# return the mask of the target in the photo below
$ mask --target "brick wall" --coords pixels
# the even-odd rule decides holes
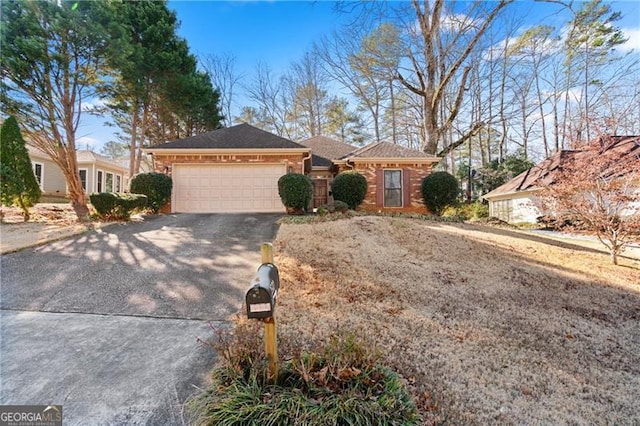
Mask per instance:
[[[303,154],[275,155],[263,155],[259,154],[243,155],[201,155],[197,154],[191,155],[174,155],[156,154],[154,157],[154,165],[155,171],[171,175],[173,164],[248,164],[271,163],[285,163],[289,171],[296,173],[302,173]]]
[[[356,163],[354,169],[366,178],[368,186],[367,194],[359,209],[371,211],[388,211],[409,212],[426,214],[428,211],[424,205],[421,192],[421,185],[424,178],[432,172],[432,165],[414,164],[374,163],[368,163],[362,164]],[[410,192],[411,203],[402,207],[385,207],[378,205],[377,198],[377,177],[376,170],[393,169],[409,170],[410,179]],[[349,167],[340,169],[340,171],[349,170]]]

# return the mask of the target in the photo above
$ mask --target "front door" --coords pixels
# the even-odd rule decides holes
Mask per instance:
[[[313,209],[317,208],[327,203],[328,199],[327,184],[327,179],[313,179]]]

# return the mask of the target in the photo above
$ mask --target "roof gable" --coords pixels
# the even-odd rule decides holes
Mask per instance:
[[[209,132],[186,138],[172,141],[153,147],[157,149],[299,149],[305,147],[290,140],[260,129],[245,123],[229,127],[215,130]]]
[[[358,149],[354,146],[325,136],[315,136],[300,142],[300,144],[311,149],[314,155],[330,160],[336,160]]]
[[[427,159],[440,160],[436,157],[425,153],[421,151],[409,148],[399,145],[387,142],[379,142],[365,146],[343,157],[345,159],[350,159],[357,158],[361,159],[368,158],[412,158]]]
[[[89,150],[77,150],[76,154],[78,165],[81,167],[88,164],[100,163],[106,165],[126,172],[127,168],[118,162],[108,157],[96,153]],[[26,144],[27,149],[30,157],[38,159],[43,159],[49,161],[53,161],[48,154],[36,147],[30,144]]]
[[[503,195],[525,191],[537,190],[543,187],[553,184],[564,162],[582,155],[591,155],[590,150],[597,149],[601,153],[612,155],[622,161],[629,162],[629,167],[638,167],[633,164],[640,164],[640,136],[610,136],[600,138],[591,144],[579,150],[563,150],[557,152],[550,157],[483,196],[483,198],[491,198]]]

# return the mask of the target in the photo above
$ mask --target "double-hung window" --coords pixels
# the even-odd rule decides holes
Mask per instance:
[[[79,176],[82,188],[86,193],[87,190],[87,169],[79,169]]]
[[[97,179],[96,184],[97,192],[99,193],[103,192],[103,171],[97,171]]]
[[[114,174],[109,172],[106,172],[105,187],[105,192],[113,192],[114,190]]]
[[[42,187],[43,180],[43,164],[41,163],[34,163],[36,162],[32,163],[34,173],[39,186],[42,190],[43,186]]]
[[[402,207],[402,170],[384,170],[384,207]]]

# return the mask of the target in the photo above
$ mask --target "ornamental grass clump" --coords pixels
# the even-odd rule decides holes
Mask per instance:
[[[382,364],[378,352],[357,339],[354,334],[339,334],[329,339],[325,346],[292,354],[283,354],[286,360],[281,366],[276,384],[270,384],[267,380],[267,363],[263,356],[260,327],[252,329],[239,325],[231,338],[221,338],[214,346],[222,359],[222,365],[213,371],[213,382],[210,387],[190,400],[188,404],[194,424],[203,425],[368,425],[408,425],[419,424],[420,419],[416,407],[397,374]]]

